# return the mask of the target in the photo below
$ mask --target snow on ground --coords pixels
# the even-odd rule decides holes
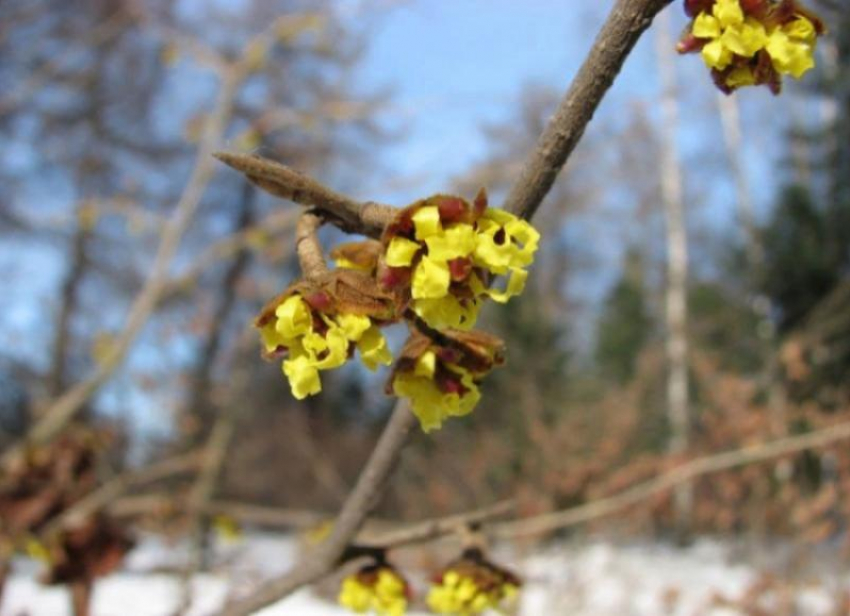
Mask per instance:
[[[558,615],[585,616],[732,616],[745,614],[736,607],[714,605],[713,596],[722,595],[733,600],[740,599],[762,578],[757,568],[735,557],[733,547],[715,542],[701,542],[686,550],[650,543],[623,545],[597,540],[552,546],[527,557],[510,556],[508,551],[500,550],[499,561],[519,569],[526,581],[518,613],[524,616]],[[172,614],[180,599],[180,584],[175,575],[155,572],[180,563],[181,550],[150,538],[132,553],[123,571],[99,582],[95,595],[93,616],[166,616]],[[195,602],[190,613],[194,616],[214,615],[230,591],[246,592],[261,580],[285,571],[297,558],[297,541],[288,537],[254,535],[240,544],[220,550],[225,566],[219,568],[221,573],[198,575],[193,580]],[[762,606],[772,614],[781,599],[796,601],[797,613],[811,616],[832,615],[838,587],[850,588],[848,575],[838,576],[837,569],[828,565],[818,571],[810,570],[805,583],[781,584],[764,593]],[[33,562],[21,561],[9,583],[0,616],[67,616],[69,600],[63,588],[46,588],[35,583]],[[341,616],[348,613],[306,589],[261,612],[261,616]]]

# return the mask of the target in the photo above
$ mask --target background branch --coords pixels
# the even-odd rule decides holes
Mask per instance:
[[[242,72],[234,70],[224,75],[217,102],[205,129],[191,177],[166,226],[149,277],[133,303],[123,330],[117,337],[104,358],[90,375],[70,389],[53,403],[28,434],[27,442],[40,443],[50,440],[70,422],[88,400],[107,380],[122,363],[136,338],[154,310],[167,283],[168,268],[190,223],[213,172],[211,157],[212,150],[223,137],[238,86],[244,76]],[[21,443],[4,454],[4,462],[22,453],[26,443]]]
[[[110,504],[128,490],[172,476],[193,471],[198,467],[200,455],[197,451],[167,459],[142,469],[121,474],[110,480],[64,511],[47,525],[41,533],[46,536],[83,522],[87,518]]]
[[[493,529],[498,537],[514,537],[537,535],[573,526],[609,515],[702,476],[779,457],[830,444],[850,438],[850,421],[805,434],[789,437],[732,451],[696,459],[646,482],[634,486],[615,495],[569,509],[502,524]]]

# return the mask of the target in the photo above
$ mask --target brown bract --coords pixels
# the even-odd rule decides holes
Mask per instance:
[[[417,328],[412,330],[394,366],[385,388],[387,395],[393,395],[393,382],[397,373],[413,371],[418,360],[428,351],[432,351],[440,362],[461,367],[475,377],[483,376],[494,368],[504,364],[504,342],[496,336],[480,331],[464,331],[449,329],[437,331],[426,328],[426,332]]]
[[[291,295],[300,295],[313,309],[326,315],[347,314],[367,316],[380,323],[394,322],[398,319],[398,308],[393,295],[381,289],[372,277],[362,272],[351,270],[335,270],[316,278],[296,281],[283,292],[265,305],[255,320],[255,326],[260,328],[275,320],[275,309]]]
[[[442,576],[451,571],[463,577],[472,579],[479,590],[484,593],[499,592],[506,584],[519,588],[522,584],[521,579],[511,571],[488,560],[478,547],[465,550],[461,557],[448,565],[437,578],[442,582]]]
[[[349,265],[349,267],[368,274],[374,274],[377,268],[379,259],[383,251],[383,247],[381,242],[374,240],[364,240],[366,241],[348,242],[338,245],[331,250],[330,257],[335,261],[345,260]]]

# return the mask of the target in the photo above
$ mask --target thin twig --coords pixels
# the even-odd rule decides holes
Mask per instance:
[[[354,488],[346,500],[335,522],[331,536],[289,573],[263,584],[251,596],[226,606],[221,613],[225,616],[248,615],[288,595],[301,587],[319,580],[337,567],[350,543],[362,526],[367,515],[375,505],[389,477],[398,464],[400,455],[417,421],[405,401],[400,400],[359,478]]]
[[[273,195],[305,206],[314,207],[328,216],[329,221],[348,232],[358,233],[372,237],[380,237],[385,227],[396,215],[396,208],[371,202],[360,202],[336,192],[317,181],[284,165],[257,155],[226,152],[215,152],[215,157],[246,176],[251,182]]]
[[[702,476],[772,459],[810,449],[825,446],[841,440],[850,439],[850,421],[805,434],[793,436],[693,460],[658,477],[634,486],[614,495],[573,508],[498,525],[491,530],[496,536],[510,538],[543,534],[594,520],[614,513]]]
[[[378,534],[371,532],[358,535],[355,544],[380,549],[397,548],[430,541],[457,532],[466,527],[484,523],[508,515],[516,509],[516,501],[508,500],[477,510],[452,516],[428,520],[395,530],[388,531]]]
[[[87,255],[91,235],[91,229],[84,216],[85,203],[77,207],[77,223],[72,242],[70,264],[61,288],[61,301],[55,328],[50,371],[47,381],[47,390],[50,397],[58,396],[64,390],[66,381],[66,366],[68,359],[68,351],[72,341],[71,323],[79,305],[79,289],[91,264]]]
[[[307,528],[315,526],[330,519],[332,514],[314,511],[305,510],[285,509],[232,501],[213,501],[206,506],[204,512],[209,515],[220,515],[232,518],[243,524],[274,528]]]
[[[144,468],[119,475],[102,485],[49,522],[41,533],[46,536],[81,523],[91,515],[106,507],[113,501],[131,489],[169,477],[194,470],[198,467],[199,459],[199,452],[193,452],[164,460]]]
[[[163,292],[163,298],[167,298],[180,293],[191,287],[206,270],[217,261],[229,258],[241,251],[255,248],[255,244],[264,242],[278,233],[285,233],[295,226],[298,212],[292,211],[279,211],[271,214],[252,226],[212,243],[191,262],[182,273],[169,280]]]
[[[7,463],[23,454],[28,444],[46,442],[54,437],[68,424],[122,363],[142,329],[161,300],[168,283],[168,270],[214,173],[213,152],[222,140],[232,114],[235,100],[241,85],[254,69],[254,59],[247,53],[235,61],[220,68],[220,85],[216,102],[204,126],[191,176],[166,225],[147,281],[134,300],[123,329],[117,336],[102,360],[89,376],[74,386],[56,400],[33,427],[25,440],[4,453],[2,463]],[[249,48],[264,53],[279,40],[279,20],[250,42]]]
[[[302,213],[297,224],[296,235],[296,250],[303,275],[307,278],[316,278],[328,272],[328,268],[318,236],[318,231],[323,223],[322,218],[311,209]]]

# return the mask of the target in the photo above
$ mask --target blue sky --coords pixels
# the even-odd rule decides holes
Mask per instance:
[[[444,189],[449,177],[458,174],[485,155],[481,125],[510,117],[524,85],[545,84],[565,89],[578,68],[611,2],[580,3],[539,0],[520,2],[505,0],[407,1],[379,14],[361,75],[363,85],[393,86],[392,110],[398,122],[407,129],[402,140],[385,148],[384,157],[398,174],[411,182],[401,190],[390,188],[375,197],[404,202],[423,194]],[[647,42],[642,43],[630,61],[628,74],[633,76],[647,67]],[[632,90],[647,90],[627,75]],[[654,79],[641,85],[652,88]]]

